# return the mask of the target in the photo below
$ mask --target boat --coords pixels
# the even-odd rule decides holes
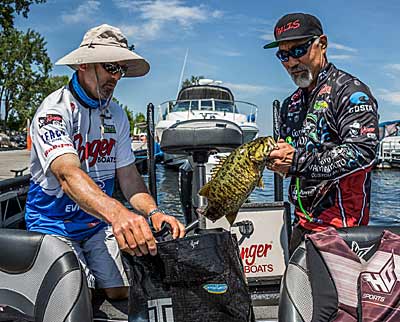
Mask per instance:
[[[230,89],[220,85],[220,82],[207,79],[200,79],[199,84],[181,88],[179,92],[176,100],[171,100],[161,103],[158,108],[158,121],[155,127],[156,142],[160,143],[164,131],[174,125],[181,122],[191,120],[225,120],[233,122],[239,126],[243,132],[243,141],[247,142],[257,137],[259,130],[256,122],[258,109],[256,105],[249,102],[239,101],[235,100],[234,96]],[[163,159],[163,163],[168,166],[179,166],[183,164],[188,156],[164,153]]]
[[[378,161],[377,168],[400,168],[400,120],[394,120],[385,122],[379,124],[379,138],[380,140],[378,152]]]
[[[290,235],[290,208],[287,202],[282,202],[277,199],[274,203],[264,204],[245,204],[240,210],[237,220],[230,229],[237,236],[240,254],[243,260],[243,269],[247,277],[257,321],[262,322],[277,322],[277,308],[279,303],[279,320],[288,322],[303,321],[308,319],[296,319],[295,307],[304,300],[308,300],[306,309],[313,308],[312,297],[307,291],[311,288],[304,288],[298,274],[288,278],[287,272],[298,273],[294,270],[285,270],[291,262],[296,268],[300,258],[302,264],[306,263],[305,257],[292,256],[289,263],[288,248],[288,243]],[[24,230],[24,206],[29,180],[29,175],[11,179],[0,182],[0,227]],[[94,314],[94,322],[106,321],[113,322],[128,321],[129,301],[108,301],[100,293],[93,297],[92,305]],[[232,128],[226,127],[219,127],[217,131],[211,129],[214,138],[223,138],[226,146],[237,144],[239,140],[234,140]],[[3,252],[12,247],[6,247],[11,243],[21,242],[30,247],[28,236],[25,232],[20,232],[16,231],[13,235],[14,239],[6,239],[3,234]],[[293,286],[297,287],[294,295],[299,295],[300,299],[290,296],[290,301],[295,300],[293,306],[288,300],[280,301],[280,290],[285,292],[289,290],[292,295]],[[227,227],[227,218],[222,218],[216,222],[205,221],[205,228]],[[208,154],[215,146],[221,146],[221,141],[214,139],[203,141],[210,148],[199,152]],[[10,257],[6,259],[7,264],[11,261],[19,265],[26,265],[27,261],[18,260],[18,252],[13,253]],[[19,288],[25,285],[39,285],[36,280],[25,278],[26,283],[18,283]],[[90,308],[90,302],[85,302],[79,307],[87,312]],[[191,147],[177,144],[177,148],[187,150]],[[367,231],[357,234],[363,238],[369,236]],[[151,321],[173,321],[173,319],[154,319]],[[192,143],[191,149],[196,150],[200,146]],[[280,316],[284,313],[291,316],[286,319]],[[176,131],[174,133],[180,138],[186,139]],[[50,252],[58,258],[60,257],[58,253]],[[187,129],[183,128],[182,133],[188,133]],[[59,308],[58,303],[53,303],[55,308]],[[284,189],[278,187],[274,183],[274,189]],[[31,246],[24,254],[28,254]],[[284,283],[281,288],[282,276]],[[241,134],[239,130],[236,137]],[[148,171],[153,171],[151,167]],[[4,307],[0,306],[0,311]]]

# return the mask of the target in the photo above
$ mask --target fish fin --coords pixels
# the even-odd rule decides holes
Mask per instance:
[[[210,172],[211,176],[211,180],[215,178],[218,172],[222,167],[222,166],[228,157],[224,155],[225,156],[218,156],[217,154],[216,158],[219,160],[217,164],[212,168]]]
[[[226,155],[218,155],[214,156],[220,161],[218,162],[223,162],[229,157]]]
[[[234,222],[235,221],[237,216],[237,212],[233,213],[231,213],[226,215],[226,218],[230,224],[232,226]]]
[[[209,182],[205,184],[198,192],[199,195],[206,197],[208,197],[209,192],[211,184],[210,186]]]
[[[219,170],[221,169],[221,165],[218,164],[213,167],[215,168],[212,168],[210,172],[211,178],[210,180],[216,179],[215,178]]]
[[[264,189],[264,183],[262,179],[262,175],[259,179],[257,186],[263,189]]]

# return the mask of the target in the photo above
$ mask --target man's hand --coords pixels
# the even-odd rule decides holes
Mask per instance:
[[[121,250],[127,252],[132,255],[141,256],[149,253],[154,256],[157,252],[156,242],[151,230],[146,220],[143,216],[133,213],[127,209],[123,209],[123,210],[114,215],[111,223],[114,235]]]
[[[270,157],[271,161],[268,164],[268,168],[273,171],[287,174],[292,164],[295,150],[291,145],[287,143],[281,138],[277,143],[279,148],[274,150],[270,153]]]
[[[183,224],[174,217],[172,216],[167,215],[161,212],[158,212],[151,216],[151,220],[154,227],[157,231],[161,230],[162,225],[164,222],[169,224],[171,227],[174,240],[175,239],[179,237],[180,238],[184,237],[185,233],[185,228]]]

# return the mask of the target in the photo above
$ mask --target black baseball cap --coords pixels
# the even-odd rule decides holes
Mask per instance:
[[[274,31],[275,41],[265,45],[264,48],[265,49],[278,47],[280,42],[305,38],[309,38],[315,36],[319,36],[323,34],[322,26],[318,18],[312,15],[303,13],[292,13],[281,17],[275,26]]]

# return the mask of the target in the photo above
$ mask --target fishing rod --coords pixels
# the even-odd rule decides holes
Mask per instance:
[[[276,142],[280,136],[279,122],[280,116],[280,104],[279,100],[274,100],[273,103],[273,136],[275,140]],[[283,180],[281,176],[277,173],[274,173],[274,195],[275,201],[283,201]]]
[[[157,197],[156,178],[155,155],[155,140],[154,131],[155,133],[154,126],[154,106],[151,102],[147,106],[147,161],[149,178],[148,181],[149,189],[150,193],[157,204]]]

